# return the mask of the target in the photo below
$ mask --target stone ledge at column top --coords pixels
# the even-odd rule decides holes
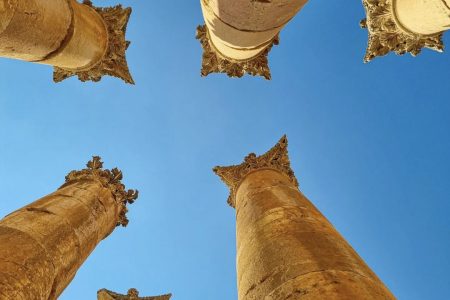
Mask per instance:
[[[205,77],[212,73],[224,73],[231,77],[242,78],[246,73],[255,76],[261,76],[268,80],[272,79],[268,62],[268,55],[272,47],[279,44],[279,39],[278,35],[274,38],[267,48],[255,57],[251,59],[241,61],[232,59],[225,57],[218,52],[212,44],[209,35],[207,25],[197,26],[196,37],[200,42],[203,48],[202,63],[201,76]]]
[[[135,289],[133,288],[128,291],[127,295],[124,295],[113,292],[106,289],[102,289],[97,292],[97,294],[98,300],[168,300],[170,299],[172,295],[170,294],[158,296],[148,297],[139,297],[139,292]]]
[[[84,0],[82,4],[92,7],[102,18],[107,28],[108,36],[108,44],[106,52],[102,60],[87,70],[71,70],[58,67],[54,67],[53,81],[57,83],[73,76],[78,76],[78,79],[83,82],[89,81],[98,82],[105,75],[113,76],[122,80],[129,84],[135,84],[128,67],[126,59],[126,51],[131,43],[125,39],[127,26],[132,10],[131,8],[124,8],[120,5],[112,7],[102,8],[95,7],[90,0]]]
[[[276,145],[263,155],[257,157],[255,153],[251,153],[245,158],[243,164],[225,167],[215,167],[213,170],[230,189],[230,194],[227,202],[231,206],[235,208],[235,199],[237,190],[243,179],[249,174],[259,169],[274,169],[284,174],[289,177],[291,182],[297,187],[299,186],[298,182],[292,169],[291,168],[288,153],[288,141],[286,136],[283,136]]]
[[[92,160],[86,164],[87,168],[77,171],[71,171],[65,178],[65,184],[60,187],[60,189],[78,181],[87,180],[92,180],[101,183],[103,187],[109,189],[120,207],[119,219],[116,225],[125,227],[129,222],[126,215],[127,211],[127,204],[132,204],[138,197],[138,190],[126,190],[125,185],[120,181],[124,178],[122,173],[117,167],[110,170],[106,169],[103,169],[103,163],[99,156],[93,156]]]
[[[395,52],[398,56],[409,52],[412,56],[416,56],[421,52],[422,48],[428,48],[439,52],[443,52],[444,47],[442,39],[443,33],[438,33],[434,35],[423,35],[407,31],[396,21],[394,13],[393,0],[362,0],[366,12],[367,18],[360,21],[360,26],[367,29],[369,34],[368,45],[364,60],[366,63],[379,56],[384,56],[391,52]]]

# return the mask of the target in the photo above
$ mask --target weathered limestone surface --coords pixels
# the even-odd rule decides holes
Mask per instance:
[[[98,296],[98,300],[168,300],[170,299],[172,295],[170,294],[158,296],[148,297],[139,297],[139,292],[135,289],[130,289],[126,295],[119,294],[105,289],[103,289],[98,291],[97,296]]]
[[[395,6],[394,11],[396,14],[397,19],[400,24],[409,31],[420,34],[425,35],[435,34],[450,29],[450,0],[417,0],[413,1],[409,0],[395,0],[394,3]]]
[[[201,5],[206,25],[197,27],[197,37],[201,42],[204,50],[202,68],[202,77],[215,72],[226,73],[231,77],[241,77],[246,73],[253,75],[260,75],[270,80],[270,71],[268,65],[267,55],[274,44],[278,44],[278,34],[282,29],[308,1],[306,0],[295,0],[291,1],[281,0],[266,1],[252,0],[201,0]]]
[[[55,66],[54,80],[58,82],[68,77],[76,75],[83,81],[99,81],[103,75],[111,75],[122,79],[128,83],[133,83],[125,58],[125,52],[129,44],[125,39],[126,26],[131,12],[130,8],[124,9],[120,6],[109,8],[95,8],[90,1],[86,1],[82,4],[74,0],[0,0],[0,56]]]
[[[361,26],[368,29],[369,35],[369,39],[367,52],[364,61],[368,62],[378,56],[383,56],[392,51],[399,55],[409,53],[414,56],[418,55],[424,47],[441,52],[444,50],[442,39],[443,32],[450,28],[450,0],[362,0],[368,17],[361,22]]]
[[[333,226],[298,189],[298,183],[291,168],[287,151],[287,140],[284,136],[277,145],[264,155],[258,157],[254,154],[250,154],[241,165],[228,167],[215,167],[215,171],[230,188],[229,204],[236,208],[237,236],[238,299],[244,300],[327,299],[396,299]]]
[[[122,174],[118,169],[108,170],[103,170],[100,158],[95,157],[88,164],[86,169],[79,171],[72,171],[66,178],[66,183],[55,192],[36,201],[10,214],[0,221],[0,299],[34,299],[39,300],[56,299],[72,280],[79,268],[98,244],[111,233],[119,225],[125,226],[128,222],[126,215],[126,203],[132,203],[137,197],[137,191],[127,190],[121,182]]]

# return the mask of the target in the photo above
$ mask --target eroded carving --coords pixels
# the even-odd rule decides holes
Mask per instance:
[[[139,292],[135,289],[133,288],[128,291],[127,295],[124,295],[113,292],[106,289],[99,290],[97,294],[98,296],[98,300],[168,300],[170,299],[172,295],[170,294],[158,296],[148,297],[139,297]]]
[[[230,206],[235,207],[235,198],[237,189],[244,178],[247,175],[255,170],[268,168],[277,170],[288,176],[293,184],[297,187],[299,186],[298,182],[292,169],[291,168],[288,153],[288,141],[286,136],[283,136],[276,145],[263,155],[257,157],[255,153],[251,153],[245,158],[243,164],[225,167],[215,167],[213,170],[230,189],[230,194],[227,202]]]
[[[255,76],[263,76],[267,81],[271,79],[270,69],[268,65],[268,55],[272,47],[279,44],[279,39],[278,35],[274,38],[268,47],[259,55],[249,60],[241,61],[232,60],[222,56],[219,52],[215,50],[213,45],[211,45],[208,30],[206,25],[197,26],[196,39],[200,40],[203,50],[201,75],[206,76],[212,73],[225,73],[230,77],[237,77],[239,78],[245,75],[246,73]]]
[[[95,156],[86,164],[87,168],[79,171],[71,171],[65,178],[65,184],[61,188],[75,181],[84,180],[94,180],[100,182],[104,187],[109,189],[120,206],[120,210],[119,219],[116,226],[126,226],[129,222],[126,216],[128,210],[126,206],[133,203],[138,197],[138,190],[126,190],[124,185],[121,181],[123,178],[122,172],[116,168],[110,170],[106,169],[103,169],[103,163],[99,156]]]
[[[102,8],[94,7],[91,1],[85,0],[83,4],[90,6],[96,10],[103,19],[106,25],[108,33],[108,48],[102,60],[91,68],[87,70],[77,71],[55,67],[53,78],[55,82],[60,82],[72,76],[77,76],[82,82],[89,81],[97,82],[101,80],[102,76],[107,75],[119,78],[130,84],[135,84],[130,73],[126,59],[126,51],[129,46],[130,42],[125,39],[127,25],[132,11],[132,8],[123,8],[120,4],[114,7]]]
[[[392,51],[399,55],[409,53],[413,56],[417,55],[421,52],[422,48],[428,48],[442,53],[444,47],[442,39],[443,33],[439,33],[434,35],[426,36],[410,32],[400,26],[396,21],[393,9],[393,0],[363,0],[363,4],[366,10],[367,18],[360,22],[360,27],[368,29],[369,34],[368,47],[364,58],[364,62],[368,62],[378,56],[383,56]]]

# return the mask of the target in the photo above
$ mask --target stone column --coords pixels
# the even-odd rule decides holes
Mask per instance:
[[[128,221],[125,215],[127,211],[126,204],[134,202],[137,197],[137,191],[130,190],[126,191],[125,186],[121,183],[122,173],[119,169],[104,170],[99,157],[95,157],[87,165],[86,169],[79,171],[72,171],[66,177],[66,182],[57,191],[34,202],[10,214],[0,221],[0,299],[34,299],[39,300],[56,299],[70,283],[79,268],[98,244],[111,233],[119,225],[126,226]]]
[[[106,289],[99,290],[97,294],[98,298],[98,300],[170,300],[170,299],[172,295],[170,294],[158,296],[148,297],[139,297],[139,292],[135,289],[133,288],[128,291],[127,295],[124,295],[113,292]]]
[[[237,262],[238,300],[331,299],[396,299],[333,226],[298,189],[298,182],[291,168],[287,150],[287,140],[284,136],[278,144],[265,154],[258,157],[254,154],[249,154],[241,165],[226,167],[217,167],[213,170],[230,188],[229,204],[236,209],[237,235]]]
[[[365,56],[364,61],[368,62],[378,56],[383,56],[392,51],[399,55],[410,53],[413,57],[420,53],[422,48],[428,48],[442,53],[444,47],[442,39],[443,32],[450,28],[450,0],[362,0],[368,17],[361,22],[361,27],[368,29],[369,35],[368,49]]]
[[[242,77],[245,73],[263,76],[267,79],[271,79],[267,56],[272,46],[278,44],[278,35],[283,28],[307,2],[306,0],[200,0],[206,25],[197,27],[197,37],[201,42],[204,50],[201,75],[206,76],[211,73],[225,73],[231,77]]]
[[[129,83],[133,83],[126,61],[125,52],[129,44],[125,39],[125,32],[131,9],[119,6],[108,8],[95,8],[90,1],[85,0],[82,4],[75,0],[0,0],[0,56],[54,66],[54,81],[58,82],[72,76],[77,75],[81,81],[99,81],[104,74],[120,78]]]

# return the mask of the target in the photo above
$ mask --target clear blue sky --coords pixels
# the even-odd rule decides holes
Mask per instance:
[[[130,226],[119,228],[95,250],[61,298],[65,300],[95,299],[97,289],[106,288],[121,292],[136,286],[143,296],[172,292],[175,300],[228,300],[237,298],[235,268],[235,215],[226,203],[228,190],[211,171],[212,166],[239,163],[248,152],[264,153],[286,132],[290,141],[290,156],[302,190],[345,237],[400,300],[447,299],[450,292],[450,201],[450,88],[449,81],[450,53],[441,54],[426,50],[417,58],[389,55],[364,66],[362,62],[368,34],[357,26],[364,13],[361,3],[324,0],[311,1],[281,34],[281,44],[269,54],[273,80],[269,82],[259,78],[230,79],[221,74],[200,79],[201,47],[195,39],[195,27],[203,21],[198,1],[142,1],[120,0],[134,9],[128,32],[132,44],[128,52],[128,61],[137,85],[129,86],[116,79],[105,78],[98,84],[83,84],[73,79],[54,85],[51,67],[0,59],[0,178],[2,193],[0,212],[2,216],[53,191],[61,185],[68,170],[81,169],[92,154],[102,155],[107,167],[117,166],[123,170],[127,187],[140,189],[140,199],[129,209]],[[96,1],[110,4],[114,1]]]

